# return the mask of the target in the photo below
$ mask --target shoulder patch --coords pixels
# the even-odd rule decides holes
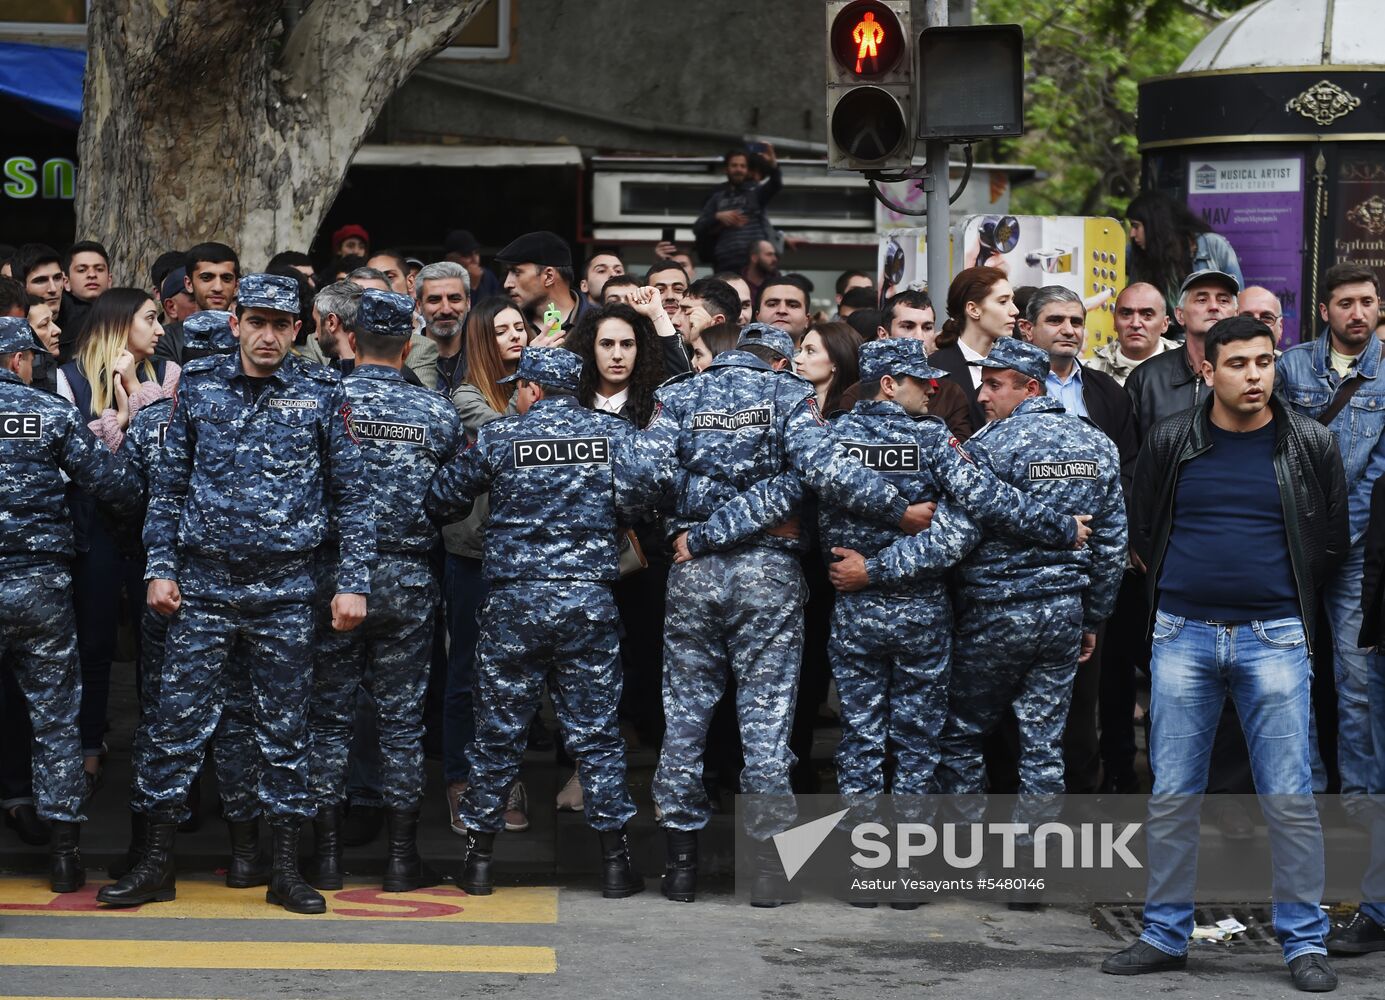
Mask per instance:
[[[975,465],[975,460],[963,446],[959,439],[954,435],[949,437],[948,446],[954,449],[960,457],[969,463]]]

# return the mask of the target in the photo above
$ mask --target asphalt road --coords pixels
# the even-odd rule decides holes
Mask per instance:
[[[90,889],[74,896],[53,897],[37,878],[0,877],[0,997],[330,997],[334,1000],[443,997],[586,998],[605,1000],[658,997],[773,998],[912,996],[1072,1000],[1076,997],[1185,997],[1267,999],[1295,995],[1277,952],[1196,942],[1188,973],[1118,980],[1099,974],[1096,964],[1120,943],[1076,908],[1019,913],[969,902],[944,902],[909,912],[855,909],[833,902],[810,902],[771,911],[755,910],[729,894],[710,895],[694,904],[670,904],[652,890],[631,899],[604,901],[589,885],[501,887],[492,898],[472,899],[449,887],[390,897],[362,885],[335,894],[327,917],[292,916],[266,906],[261,890],[230,891],[210,880],[184,879],[177,902],[117,913],[98,911]],[[1338,962],[1343,996],[1385,998],[1385,954]]]

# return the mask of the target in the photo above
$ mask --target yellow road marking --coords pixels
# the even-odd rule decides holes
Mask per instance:
[[[444,945],[230,941],[198,942],[167,940],[134,941],[99,939],[0,938],[0,966],[85,967],[172,969],[283,970],[334,970],[452,973],[556,973],[556,954],[553,948],[532,946],[462,946]]]
[[[405,893],[384,893],[377,885],[355,886],[323,893],[329,906],[326,914],[301,916],[265,902],[265,888],[234,890],[219,882],[203,880],[178,881],[176,900],[120,909],[105,907],[95,901],[98,884],[89,884],[77,893],[53,894],[44,879],[0,879],[0,919],[9,914],[95,917],[137,917],[222,919],[387,920],[413,919],[435,922],[461,922],[551,924],[557,921],[557,889],[549,887],[513,887],[497,889],[490,897],[471,897],[455,887],[442,886]]]

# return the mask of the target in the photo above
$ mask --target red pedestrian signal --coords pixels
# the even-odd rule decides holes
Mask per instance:
[[[827,49],[827,113],[829,164],[832,168],[875,171],[896,170],[909,166],[912,156],[911,42],[909,0],[828,0],[826,7]]]
[[[830,45],[833,58],[842,69],[856,79],[875,79],[890,73],[898,63],[905,47],[905,33],[894,11],[881,0],[854,0],[842,7],[836,14],[830,29]]]

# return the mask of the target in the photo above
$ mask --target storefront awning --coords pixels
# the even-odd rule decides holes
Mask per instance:
[[[0,42],[0,95],[19,101],[40,116],[76,126],[80,123],[84,72],[86,56],[84,51],[22,43]]]

